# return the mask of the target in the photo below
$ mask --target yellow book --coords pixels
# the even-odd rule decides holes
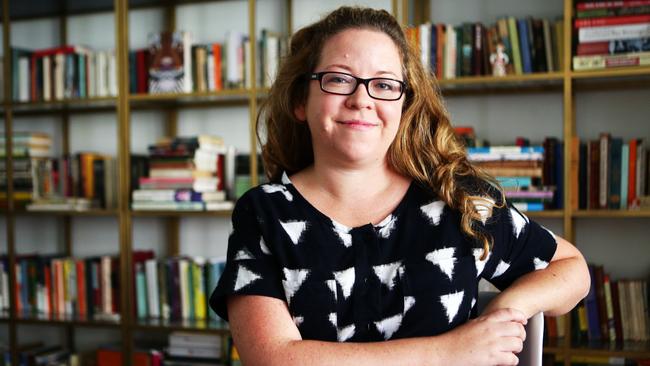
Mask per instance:
[[[515,18],[511,16],[507,18],[508,26],[508,31],[510,38],[511,43],[513,60],[512,61],[514,65],[515,74],[519,75],[523,74],[522,58],[521,56],[518,31],[516,22],[517,22]]]
[[[203,276],[203,270],[205,261],[201,258],[195,258],[191,266],[192,270],[193,279],[194,305],[194,312],[196,320],[206,320],[206,299]]]

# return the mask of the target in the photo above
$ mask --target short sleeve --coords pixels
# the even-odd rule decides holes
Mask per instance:
[[[268,296],[284,300],[285,296],[281,282],[282,276],[276,261],[265,243],[253,203],[253,196],[245,195],[237,201],[232,216],[233,231],[229,237],[227,259],[224,271],[210,298],[210,307],[224,320],[228,320],[226,301],[229,295],[257,295]]]
[[[493,239],[493,247],[490,253],[481,276],[501,290],[505,289],[520,277],[532,271],[546,268],[554,255],[557,247],[555,235],[549,230],[531,220],[513,206],[509,201],[501,207],[494,207],[491,217],[486,220],[485,227]]]

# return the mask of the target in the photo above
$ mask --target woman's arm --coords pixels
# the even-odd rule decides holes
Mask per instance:
[[[590,287],[590,277],[584,257],[572,244],[560,237],[556,237],[557,249],[549,265],[544,269],[529,273],[519,278],[510,286],[502,292],[486,307],[484,314],[503,308],[513,308],[522,311],[528,318],[541,311],[548,315],[554,316],[564,314],[573,308],[581,299],[585,297]]]
[[[249,296],[231,296],[228,301],[228,310],[232,335],[244,365],[249,366],[263,365],[267,366],[284,365],[351,365],[356,366],[385,364],[390,365],[514,365],[518,362],[516,355],[521,349],[525,334],[522,324],[526,321],[524,314],[518,311],[502,309],[473,320],[447,333],[438,336],[366,343],[344,343],[303,340],[289,313],[286,303],[273,297]]]

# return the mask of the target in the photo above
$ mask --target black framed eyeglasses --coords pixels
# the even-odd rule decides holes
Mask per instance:
[[[388,78],[360,78],[347,73],[337,72],[319,72],[309,74],[309,80],[319,80],[321,90],[330,94],[343,95],[351,95],[356,92],[357,88],[361,84],[365,85],[369,96],[372,98],[380,100],[393,101],[400,99],[406,88],[406,83],[399,80]]]

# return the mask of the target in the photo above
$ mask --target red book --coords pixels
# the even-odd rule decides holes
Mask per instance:
[[[439,80],[443,78],[443,58],[445,43],[445,24],[436,24],[437,49],[436,50],[436,76]]]
[[[217,91],[223,90],[222,62],[221,44],[215,42],[212,46],[213,49],[214,65],[215,89]]]
[[[579,11],[598,9],[621,8],[633,7],[650,6],[650,0],[620,0],[618,1],[605,1],[585,2],[576,4],[576,9]]]
[[[78,314],[82,317],[86,317],[87,313],[87,306],[86,283],[86,275],[85,264],[84,260],[75,260],[76,269],[77,289],[77,310]]]
[[[636,165],[637,159],[637,139],[631,139],[629,142],[629,165],[628,188],[628,208],[632,208],[635,203],[637,198],[636,195],[636,173],[637,169]]]
[[[577,19],[573,22],[576,29],[581,28],[620,25],[646,23],[650,22],[650,14],[641,14],[637,15],[631,15],[613,16],[594,18],[589,18]]]
[[[610,41],[605,41],[603,42],[579,43],[576,50],[576,54],[580,56],[594,55],[609,54],[610,50],[609,51]]]
[[[44,274],[45,298],[46,314],[52,314],[53,312],[52,290],[51,267],[50,263],[46,263],[44,266]]]
[[[136,51],[136,72],[137,78],[136,93],[146,93],[148,84],[148,66],[146,58],[146,55],[149,51],[145,49]]]
[[[109,366],[122,365],[122,352],[117,349],[99,349],[97,352],[97,358],[96,362],[97,366]],[[151,366],[150,358],[148,353],[140,351],[136,351],[133,355],[133,359],[132,366]]]

